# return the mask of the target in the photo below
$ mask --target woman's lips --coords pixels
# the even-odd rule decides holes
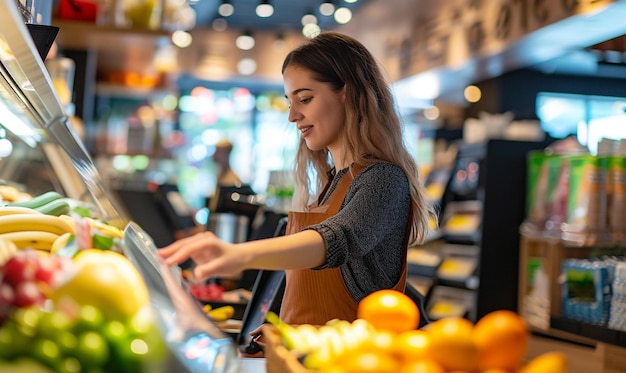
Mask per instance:
[[[314,126],[308,126],[300,129],[302,138],[303,137],[305,137],[309,135],[313,127]]]

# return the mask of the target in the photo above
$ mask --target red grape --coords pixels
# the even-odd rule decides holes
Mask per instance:
[[[34,258],[29,255],[26,255],[27,251],[23,251],[24,254],[20,255],[14,255],[6,262],[2,268],[3,280],[9,284],[16,285],[22,282],[33,280],[38,267],[38,262],[36,257]]]
[[[16,295],[14,305],[18,307],[26,307],[42,301],[45,299],[38,285],[35,281],[25,281],[20,283],[15,287]]]
[[[54,257],[43,257],[39,259],[39,260],[35,275],[35,279],[43,282],[47,284],[51,284],[58,267],[57,266],[56,261]]]
[[[4,283],[0,283],[0,324],[2,324],[3,320],[9,313],[14,303],[16,297],[14,288],[10,284]]]

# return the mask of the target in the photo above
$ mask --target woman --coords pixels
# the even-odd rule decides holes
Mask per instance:
[[[321,325],[334,318],[355,320],[358,302],[370,293],[383,288],[391,288],[403,291],[406,283],[406,246],[422,242],[427,234],[429,216],[433,210],[425,198],[415,162],[403,144],[401,123],[395,109],[390,90],[374,58],[363,45],[351,37],[336,32],[323,32],[288,54],[282,68],[285,94],[290,103],[289,121],[295,123],[301,133],[295,168],[296,192],[293,203],[304,212],[290,212],[286,236],[235,244],[222,243],[210,231],[177,241],[159,252],[170,266],[191,257],[196,264],[194,275],[201,279],[238,273],[244,269],[286,270],[286,287],[280,317],[288,323]]]

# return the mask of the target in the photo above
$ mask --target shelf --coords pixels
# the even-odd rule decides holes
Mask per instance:
[[[156,97],[171,94],[178,96],[178,92],[174,89],[169,89],[161,87],[141,87],[127,86],[119,84],[97,83],[95,92],[97,96],[119,97],[134,98],[145,99],[148,97]]]
[[[124,46],[138,49],[153,50],[158,45],[159,41],[170,37],[170,32],[166,30],[159,30],[115,27],[111,26],[101,26],[90,22],[72,21],[57,19],[53,19],[50,25],[59,27],[60,31],[56,40],[63,49],[78,49],[85,50],[89,49],[104,50],[121,50]]]
[[[552,316],[550,320],[550,328],[571,333],[571,334],[588,338],[593,340],[602,342],[622,347],[626,347],[626,332],[610,329],[605,327],[586,323],[558,316]]]

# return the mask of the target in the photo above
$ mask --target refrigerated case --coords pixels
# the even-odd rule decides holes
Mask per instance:
[[[32,194],[45,190],[56,190],[70,198],[91,203],[100,217],[121,228],[127,221],[104,188],[98,172],[81,142],[74,131],[55,91],[54,87],[32,38],[16,9],[15,2],[10,0],[3,0],[1,5],[4,10],[0,14],[0,98],[0,135],[3,145],[0,154],[0,178],[4,183],[11,184]]]
[[[123,242],[123,251],[130,259],[142,256],[153,261],[140,266],[134,261],[150,292],[150,305],[157,317],[160,332],[167,345],[170,356],[158,371],[197,372],[195,371],[227,373],[239,371],[240,363],[236,357],[236,349],[231,338],[218,330],[199,308],[194,315],[202,322],[194,324],[192,328],[181,318],[173,304],[179,304],[183,301],[193,302],[181,281],[182,277],[174,278],[168,270],[165,277],[163,265],[155,251],[154,241],[140,228],[126,217],[102,181],[99,173],[82,143],[73,129],[62,106],[33,39],[18,11],[14,0],[0,0],[0,130],[0,183],[13,187],[21,192],[34,195],[43,191],[54,190],[75,201],[85,203],[97,217],[126,231],[127,235]],[[156,274],[163,277],[156,281],[149,276]],[[165,290],[158,286],[166,282],[169,287]]]

